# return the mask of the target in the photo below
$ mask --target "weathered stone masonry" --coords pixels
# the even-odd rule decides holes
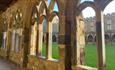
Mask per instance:
[[[5,11],[0,14],[0,21],[1,25],[0,30],[1,37],[3,37],[3,41],[4,45],[0,48],[0,56],[1,56],[13,62],[21,67],[25,68],[29,70],[88,70],[90,69],[105,70],[105,51],[104,32],[103,15],[103,11],[105,7],[109,4],[110,0],[102,0],[86,1],[80,4],[80,0],[51,0],[51,2],[48,7],[48,1],[46,0],[17,0],[17,1],[9,6]],[[98,61],[97,68],[93,68],[82,65],[84,64],[84,49],[85,41],[84,24],[81,11],[87,7],[91,7],[95,10],[96,16],[96,35],[97,55]],[[57,60],[52,59],[52,32],[51,25],[52,27],[52,21],[55,16],[58,16],[59,20],[59,32],[58,36],[59,54],[59,59]],[[44,59],[41,55],[42,51],[43,40],[42,42],[43,32],[43,23],[44,17],[46,20],[46,56]],[[58,12],[54,11],[53,11],[55,3],[57,3],[59,10]],[[31,45],[31,41],[33,41],[33,45]],[[33,31],[32,33],[32,29],[33,27]]]

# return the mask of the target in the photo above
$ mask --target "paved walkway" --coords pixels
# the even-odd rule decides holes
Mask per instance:
[[[7,61],[4,60],[0,58],[0,70],[17,70],[15,65],[12,64]]]

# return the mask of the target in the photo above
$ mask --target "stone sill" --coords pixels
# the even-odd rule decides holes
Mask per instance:
[[[58,62],[59,60],[51,58],[49,59],[47,59],[47,60],[55,62]],[[42,59],[46,59],[46,57],[42,56],[37,56]]]
[[[39,56],[29,55],[29,57],[35,57],[39,59],[37,60],[41,59],[40,60],[52,62],[58,63],[59,61],[59,60],[51,58],[49,59],[45,59],[47,58],[43,56]]]
[[[81,65],[76,65],[78,66],[73,66],[72,69],[75,70],[79,70],[77,69],[84,70],[97,70],[97,68],[95,68],[87,66]]]

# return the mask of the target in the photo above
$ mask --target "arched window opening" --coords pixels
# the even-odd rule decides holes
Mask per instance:
[[[19,8],[16,12],[13,12],[12,16],[11,14],[12,18],[12,24],[11,22],[10,27],[12,30],[10,33],[11,39],[10,43],[12,43],[10,45],[11,51],[19,53],[21,49],[22,43],[22,14]]]
[[[57,37],[54,33],[52,37],[54,43],[57,42]]]
[[[16,39],[15,40],[16,35],[16,31],[15,27],[16,23],[16,16],[15,18],[16,13],[13,13],[12,16],[13,21],[12,19],[13,24],[12,22],[12,26],[11,39],[11,51],[14,52],[15,51],[15,47]]]
[[[41,53],[42,57],[46,57],[46,26],[47,22],[45,18],[44,17],[42,24],[42,33],[43,31],[42,40],[42,44],[43,42],[42,47],[42,55]]]
[[[87,39],[88,39],[88,42],[93,42],[93,36],[91,35],[89,35]]]
[[[59,50],[58,47],[59,49],[58,45],[58,41],[59,27],[59,17],[57,16],[55,16],[52,21],[51,23],[52,25],[52,58],[55,59],[59,59]]]
[[[115,66],[115,59],[114,61],[115,57],[115,56],[112,56],[115,54],[114,50],[115,50],[114,42],[115,44],[115,34],[114,36],[115,30],[115,8],[113,7],[115,4],[115,0],[112,1],[105,7],[104,12],[104,20],[105,28],[104,26],[106,34],[105,35],[105,42],[109,42],[105,44],[106,48],[105,46],[106,50],[106,70],[114,70],[115,69],[114,64]]]
[[[22,43],[22,14],[20,9],[19,8],[16,12],[15,18],[16,22],[15,28],[14,29],[16,30],[15,39],[15,50],[16,52],[20,52]]]
[[[78,47],[79,51],[78,49],[79,53],[78,51],[79,54],[77,54],[77,58],[79,58],[78,61],[79,59],[79,63],[77,64],[82,65],[89,66],[93,68],[93,69],[97,68],[97,56],[96,58],[97,54],[96,49],[96,45],[94,41],[94,37],[96,33],[96,29],[95,24],[96,20],[95,19],[95,11],[90,7],[88,7],[83,10],[81,16],[80,14],[81,18],[80,17],[79,22],[78,29],[79,27],[78,33],[79,31],[78,36],[78,41],[82,41],[77,43],[79,44],[76,46],[80,46]],[[86,37],[87,40],[85,40],[85,36],[87,36],[87,39]],[[89,12],[90,10],[90,14]]]

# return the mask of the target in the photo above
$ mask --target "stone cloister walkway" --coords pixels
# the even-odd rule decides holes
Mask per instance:
[[[12,64],[9,62],[5,60],[0,58],[0,70],[20,70],[13,64]]]

